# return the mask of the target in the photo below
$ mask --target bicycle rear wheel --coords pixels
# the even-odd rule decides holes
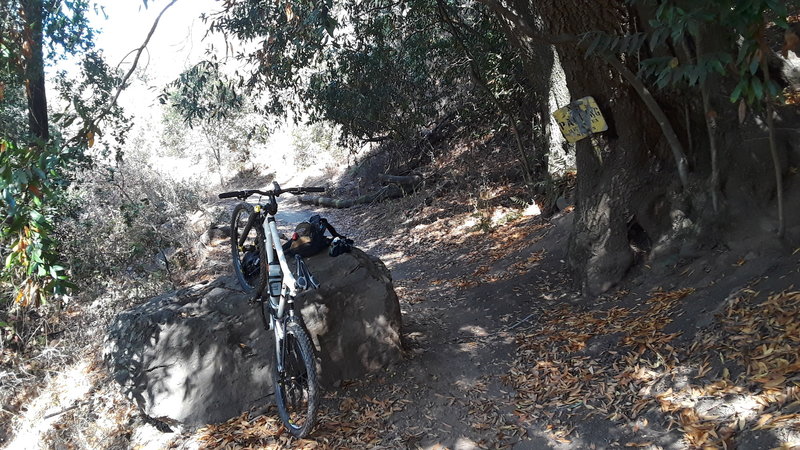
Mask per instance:
[[[303,438],[309,434],[315,423],[319,397],[319,390],[317,379],[315,362],[309,337],[298,321],[292,318],[287,321],[284,339],[279,342],[280,348],[284,363],[282,371],[278,369],[278,364],[275,364],[274,374],[275,386],[275,397],[280,417],[284,424],[292,435],[299,438]]]
[[[268,265],[266,255],[264,233],[261,224],[255,223],[248,231],[243,244],[238,244],[241,238],[250,217],[256,214],[252,205],[245,203],[240,203],[233,211],[231,223],[231,248],[234,271],[243,290],[247,293],[257,297],[264,289],[268,281],[267,270]]]

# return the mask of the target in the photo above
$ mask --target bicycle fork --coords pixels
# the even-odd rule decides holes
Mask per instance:
[[[287,332],[286,334],[287,323],[294,317],[294,313],[290,306],[288,315],[279,319],[272,315],[271,314],[272,327],[275,338],[275,347],[277,368],[279,373],[283,373],[285,368],[285,358],[288,351],[286,345]]]
[[[276,317],[277,312],[277,308],[274,307],[269,300],[261,301],[263,325],[267,331],[273,331],[274,337],[276,362],[279,372],[283,371],[284,367],[284,355],[281,351],[286,335],[285,319],[280,319]]]
[[[275,339],[276,364],[278,373],[280,374],[284,372],[284,360],[285,352],[281,350],[283,350],[284,346],[285,334],[285,330],[284,325],[281,321],[275,320],[274,316],[272,316],[273,328]]]

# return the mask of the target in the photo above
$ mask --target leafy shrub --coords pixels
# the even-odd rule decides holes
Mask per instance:
[[[85,286],[99,279],[130,276],[144,280],[157,276],[163,276],[163,269],[169,269],[172,254],[182,253],[187,261],[193,256],[195,243],[199,237],[188,231],[189,217],[205,203],[210,195],[205,180],[179,181],[154,169],[141,154],[135,154],[114,166],[108,166],[81,174],[85,181],[70,192],[69,204],[59,225],[60,253],[66,256],[75,281]]]

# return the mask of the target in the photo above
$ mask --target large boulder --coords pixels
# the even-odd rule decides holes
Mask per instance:
[[[104,350],[104,357],[115,379],[148,416],[167,421],[176,421],[192,426],[220,422],[273,401],[272,372],[274,349],[272,332],[265,331],[258,305],[250,303],[231,276],[157,297],[119,315],[109,328]],[[401,321],[399,304],[388,271],[380,260],[355,249],[350,253],[333,258],[323,254],[306,259],[309,267],[321,284],[320,289],[301,294],[298,304],[317,351],[319,375],[323,385],[329,386],[338,380],[358,377],[397,361],[401,356]]]

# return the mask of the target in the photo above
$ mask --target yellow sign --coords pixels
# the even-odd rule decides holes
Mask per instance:
[[[590,96],[588,96],[577,100],[560,109],[556,110],[552,114],[558,123],[565,138],[569,143],[574,143],[594,133],[605,131],[609,128],[595,100]]]

